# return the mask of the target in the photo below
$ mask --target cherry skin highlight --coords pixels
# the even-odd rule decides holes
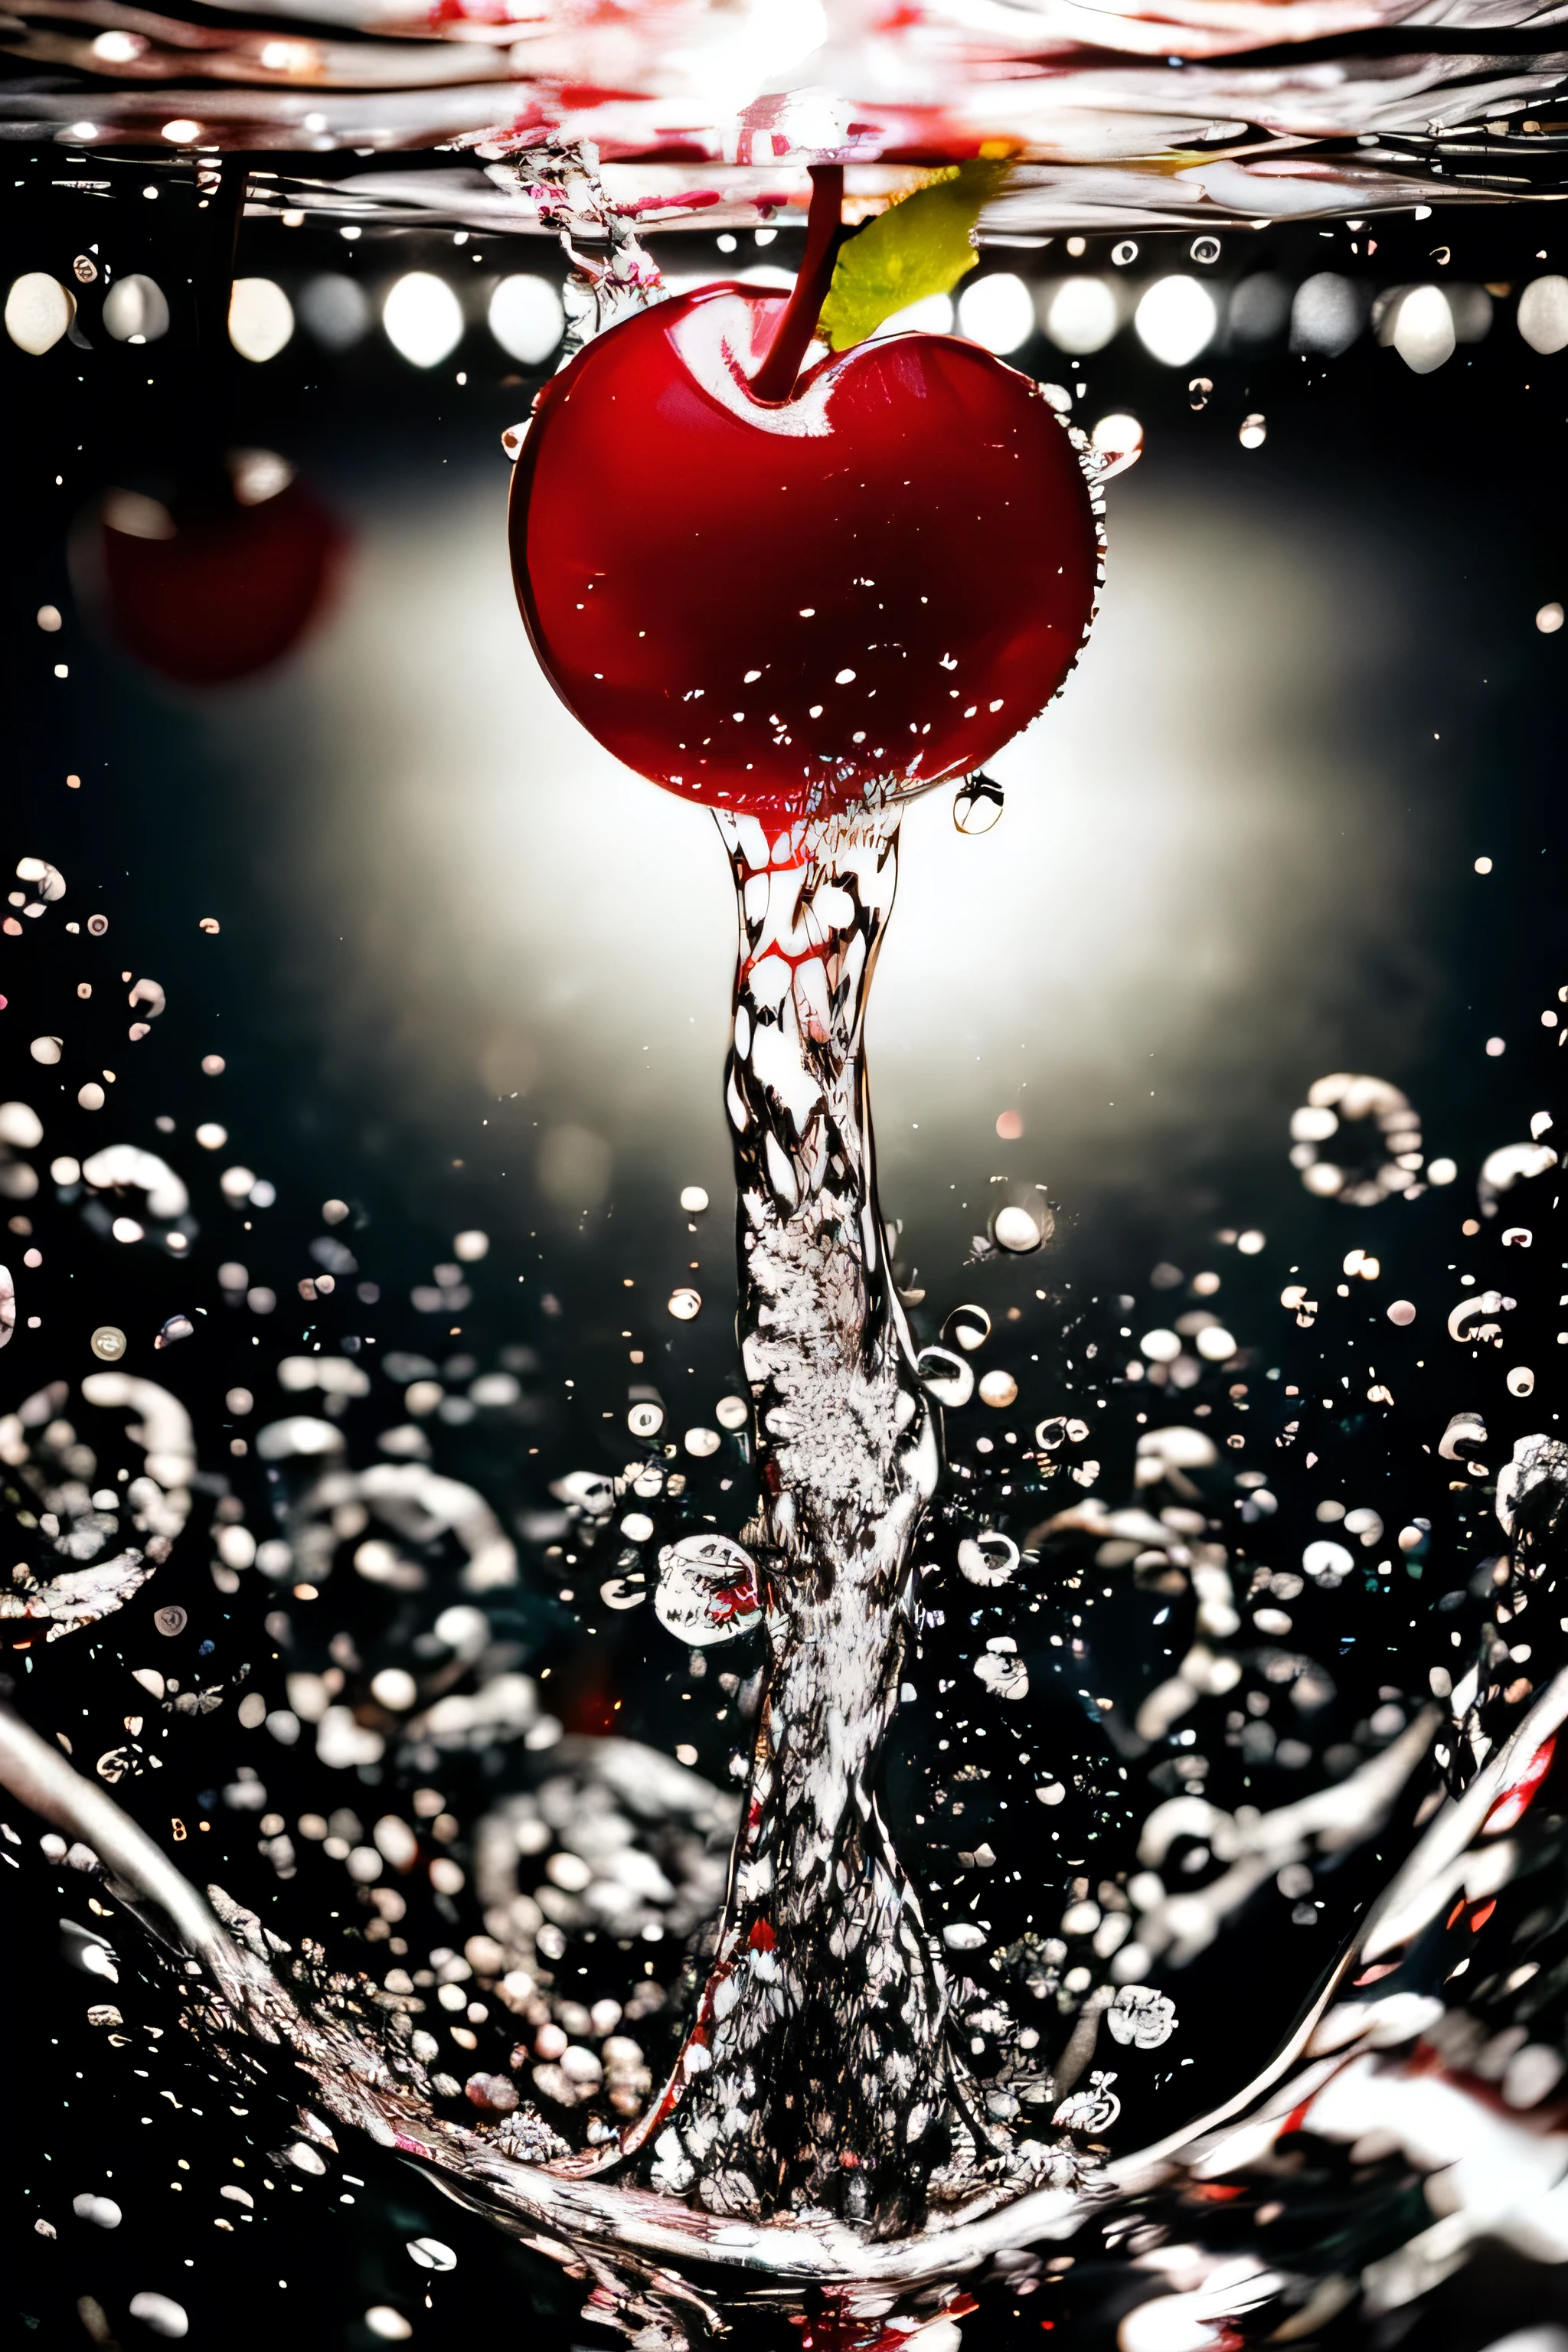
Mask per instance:
[[[785,401],[757,401],[750,386],[783,306],[779,294],[718,285],[652,306],[590,343],[542,393],[515,467],[509,521],[514,581],[532,645],[557,693],[600,743],[634,770],[682,796],[740,814],[784,821],[914,792],[978,769],[1050,701],[1077,656],[1094,608],[1099,544],[1088,485],[1068,436],[1032,382],[973,343],[917,332],[861,344],[817,362]]]

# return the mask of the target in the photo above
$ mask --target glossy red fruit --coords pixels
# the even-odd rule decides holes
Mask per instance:
[[[657,783],[713,806],[774,818],[840,809],[882,793],[906,793],[978,769],[1050,700],[1075,658],[1093,612],[1099,540],[1084,471],[1066,432],[1033,383],[977,346],[955,338],[910,332],[823,358],[784,402],[758,402],[749,386],[781,311],[779,295],[720,286],[663,302],[606,332],[544,388],[518,459],[510,509],[512,563],[521,610],[540,661],[565,703],[607,750]]]
[[[258,468],[236,470],[237,497],[168,506],[134,493],[113,492],[105,502],[96,550],[101,597],[110,632],[122,648],[163,677],[184,687],[209,687],[235,682],[258,672],[293,648],[325,604],[342,544],[342,532],[306,485],[276,460],[284,486],[247,503],[247,486],[258,484]]]

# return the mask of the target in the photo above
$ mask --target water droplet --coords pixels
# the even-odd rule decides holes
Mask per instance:
[[[667,1631],[692,1647],[705,1647],[732,1639],[756,1626],[762,1613],[754,1563],[748,1553],[730,1537],[715,1533],[686,1537],[659,1552],[659,1580],[654,1598],[655,1613]]]
[[[991,1317],[983,1306],[965,1304],[952,1308],[942,1325],[942,1338],[951,1345],[955,1345],[968,1353],[981,1347],[989,1337],[992,1329]]]
[[[694,1185],[683,1188],[679,1195],[679,1207],[689,1214],[698,1214],[706,1211],[710,1204],[710,1196],[704,1188]]]
[[[668,1310],[672,1317],[682,1321],[691,1321],[700,1312],[701,1303],[700,1294],[692,1288],[683,1287],[672,1292],[668,1301]]]
[[[169,1638],[175,1637],[184,1631],[188,1622],[187,1612],[182,1606],[171,1605],[155,1611],[153,1622],[159,1633]]]
[[[633,1405],[628,1412],[626,1418],[627,1428],[634,1436],[643,1439],[653,1438],[662,1429],[665,1420],[664,1408],[653,1401],[643,1401]]]
[[[1267,420],[1261,413],[1249,413],[1242,421],[1238,433],[1238,439],[1242,448],[1252,449],[1263,446],[1267,437]]]
[[[998,1248],[1014,1255],[1030,1254],[1041,1246],[1047,1231],[1029,1210],[1022,1206],[1010,1204],[997,1212],[991,1223],[991,1234]]]
[[[1004,1410],[1016,1402],[1018,1393],[1017,1382],[1011,1374],[997,1368],[986,1373],[980,1381],[978,1391],[981,1401],[994,1410]]]
[[[972,1368],[958,1356],[942,1348],[932,1347],[921,1350],[917,1359],[917,1373],[923,1386],[939,1403],[950,1409],[958,1409],[967,1403],[974,1391],[974,1375]]]
[[[100,1326],[92,1332],[89,1342],[92,1352],[102,1360],[114,1363],[123,1358],[128,1345],[125,1333],[117,1327]]]
[[[1100,419],[1094,426],[1091,436],[1092,448],[1099,461],[1098,478],[1102,482],[1125,470],[1137,462],[1142,452],[1144,437],[1141,422],[1130,414],[1116,412]]]
[[[994,827],[1003,814],[1004,797],[1002,788],[983,773],[968,778],[959,789],[953,803],[953,823],[959,833],[972,835],[984,834]]]
[[[993,1530],[961,1541],[956,1558],[961,1573],[971,1582],[984,1587],[999,1586],[1009,1581],[1021,1559],[1017,1544],[1005,1535]]]

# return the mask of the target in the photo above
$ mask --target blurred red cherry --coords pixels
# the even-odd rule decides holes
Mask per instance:
[[[265,451],[231,453],[226,480],[167,503],[137,491],[116,489],[105,499],[96,535],[100,597],[110,633],[122,648],[162,677],[188,688],[224,685],[250,677],[292,650],[325,606],[344,541],[340,529],[307,486],[283,460]]]
[[[534,649],[561,698],[605,748],[655,782],[711,806],[782,819],[922,788],[980,769],[1058,691],[1083,641],[1096,596],[1098,535],[1085,476],[1068,436],[1033,382],[977,346],[949,335],[898,334],[820,359],[783,399],[759,399],[752,380],[769,351],[784,299],[750,287],[715,286],[657,304],[595,340],[542,391],[516,464],[510,515],[513,579]]]

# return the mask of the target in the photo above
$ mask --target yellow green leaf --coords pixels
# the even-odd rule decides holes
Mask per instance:
[[[819,320],[818,333],[834,350],[842,350],[870,336],[886,320],[918,300],[950,290],[976,264],[973,233],[983,206],[997,194],[1009,168],[1007,162],[981,159],[946,169],[916,193],[890,205],[842,247]]]

